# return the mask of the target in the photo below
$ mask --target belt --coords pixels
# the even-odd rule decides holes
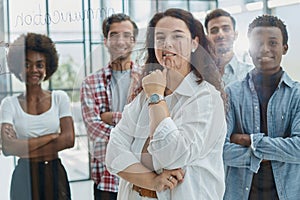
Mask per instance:
[[[28,163],[37,165],[39,164],[46,165],[59,162],[59,163],[61,162],[60,158],[56,158],[56,159],[45,161],[47,160],[43,161],[38,161],[32,160],[29,158],[20,158],[18,161],[18,163],[23,163],[27,164]]]
[[[153,198],[157,198],[157,196],[156,191],[150,190],[144,188],[138,187],[140,186],[133,185],[133,190],[134,190],[139,193],[140,196]]]

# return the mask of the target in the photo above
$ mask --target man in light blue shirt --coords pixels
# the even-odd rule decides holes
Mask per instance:
[[[237,31],[235,29],[236,25],[236,21],[229,13],[224,10],[220,9],[215,9],[208,14],[205,19],[205,25],[208,38],[212,44],[218,60],[218,65],[222,74],[222,79],[225,86],[235,81],[242,80],[246,75],[253,67],[252,65],[245,63],[239,61],[233,51],[233,45],[235,40],[237,39],[238,35]]]
[[[226,173],[226,188],[224,200],[263,200],[267,199],[294,200],[299,199],[300,191],[300,84],[290,78],[280,65],[282,57],[288,51],[288,36],[286,27],[282,21],[274,16],[264,15],[258,17],[249,25],[248,36],[250,43],[250,47],[249,52],[255,67],[242,81],[231,84],[226,90],[229,103],[227,117],[227,123],[228,127],[223,156],[225,165],[228,166]]]

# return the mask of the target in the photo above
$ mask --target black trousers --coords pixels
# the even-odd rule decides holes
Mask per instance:
[[[19,159],[18,164],[15,169],[12,176],[11,188],[10,195],[12,200],[71,200],[70,188],[68,180],[66,171],[62,164],[60,159],[56,159],[51,161],[45,162],[32,162],[28,159]]]
[[[97,184],[94,183],[94,200],[116,200],[117,198],[117,193],[113,192],[106,191],[102,191],[98,189],[97,188]]]

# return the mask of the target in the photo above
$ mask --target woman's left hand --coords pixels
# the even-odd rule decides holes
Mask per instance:
[[[184,178],[184,171],[180,168],[178,169],[168,170],[164,169],[162,173],[156,176],[156,177],[153,182],[154,186],[154,190],[159,192],[164,190],[169,189],[171,190],[175,188],[179,183],[183,182]]]
[[[143,89],[147,96],[148,97],[155,93],[163,96],[166,86],[166,79],[167,69],[162,70],[164,71],[158,70],[156,70],[152,72],[148,75],[143,78],[142,81],[142,85]]]

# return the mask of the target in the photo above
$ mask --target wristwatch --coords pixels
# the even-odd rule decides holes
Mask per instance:
[[[162,101],[165,101],[164,96],[163,96],[155,93],[151,95],[148,100],[148,105],[156,104]]]

